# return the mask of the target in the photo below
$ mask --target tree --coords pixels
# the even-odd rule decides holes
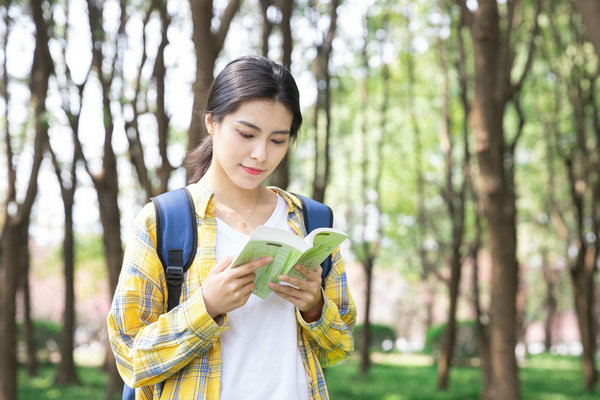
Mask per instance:
[[[208,89],[213,80],[213,72],[216,60],[223,46],[230,24],[240,5],[241,0],[229,0],[225,9],[219,20],[218,28],[216,32],[212,30],[214,14],[213,0],[190,0],[191,14],[193,25],[192,39],[194,43],[196,58],[196,76],[192,91],[194,96],[192,114],[188,137],[188,150],[190,151],[197,147],[207,134],[204,122],[204,111]]]
[[[570,273],[575,306],[583,351],[582,362],[586,390],[591,392],[597,383],[598,375],[595,363],[597,347],[597,315],[595,309],[595,278],[600,249],[596,239],[600,233],[600,174],[598,154],[600,154],[600,123],[598,118],[600,107],[596,95],[598,88],[597,80],[599,75],[597,70],[590,70],[589,65],[598,63],[598,57],[585,50],[585,40],[571,4],[567,4],[566,13],[571,30],[566,41],[561,33],[560,27],[553,13],[557,8],[552,8],[550,13],[551,41],[556,59],[551,65],[551,71],[556,76],[560,91],[557,90],[555,114],[563,107],[561,94],[569,100],[566,106],[571,111],[562,118],[567,120],[568,131],[561,129],[559,124],[552,124],[553,139],[555,150],[561,160],[569,180],[570,207],[573,215],[573,223],[569,224],[565,215],[553,202],[553,220],[562,237],[575,252],[569,261]],[[578,56],[575,60],[563,56],[567,49]]]
[[[289,70],[291,70],[293,43],[291,28],[291,19],[295,2],[294,0],[281,0],[276,2],[281,14],[281,20],[279,25],[282,36],[282,64]],[[274,172],[272,180],[274,185],[284,189],[288,187],[290,179],[289,174],[289,153],[285,156]],[[265,33],[263,35],[263,55],[267,54],[266,51],[267,45],[264,41],[267,38]],[[261,0],[261,4],[270,2],[268,0]],[[269,25],[263,24],[265,30],[269,29]],[[265,11],[264,18],[268,18]]]
[[[65,302],[63,324],[61,332],[60,349],[61,358],[55,379],[56,383],[62,385],[73,383],[80,383],[74,363],[74,335],[76,323],[75,310],[75,257],[73,209],[74,205],[74,199],[78,181],[77,174],[77,165],[83,152],[79,146],[78,136],[80,113],[83,101],[83,90],[89,74],[89,69],[85,80],[81,85],[77,85],[73,82],[70,69],[66,59],[66,48],[69,38],[69,3],[67,2],[65,9],[66,16],[64,30],[64,36],[61,42],[61,56],[64,68],[53,68],[58,82],[65,82],[60,88],[62,103],[62,108],[66,115],[74,138],[73,142],[74,146],[70,166],[63,167],[54,150],[52,143],[49,137],[49,151],[59,186],[63,203],[64,218],[63,263],[65,283]],[[71,98],[73,97],[69,91],[70,87],[77,87],[79,96],[77,105],[73,108]],[[64,75],[59,77],[59,71],[64,71]]]
[[[332,50],[332,45],[337,25],[337,11],[339,4],[339,0],[331,0],[329,4],[329,23],[326,32],[322,32],[320,43],[316,44],[317,53],[312,67],[314,76],[317,83],[317,99],[313,109],[314,139],[315,149],[313,191],[312,196],[315,200],[323,202],[325,198],[325,191],[329,180],[330,162],[331,113],[330,84],[331,79],[329,67]],[[319,116],[322,110],[325,114],[325,129],[324,134],[320,134],[320,129]],[[311,8],[318,11],[318,5],[316,1],[311,0]],[[318,30],[319,24],[318,19],[314,18],[312,22],[313,26]],[[316,11],[314,15],[320,18],[320,14]]]
[[[595,0],[577,0],[577,4],[590,41],[592,42],[595,48],[597,56],[600,58],[600,3]]]
[[[455,172],[453,126],[451,108],[449,67],[447,58],[446,45],[438,38],[438,48],[440,67],[443,73],[441,145],[445,160],[445,188],[443,192],[443,196],[451,223],[451,240],[449,260],[450,277],[448,281],[448,289],[449,305],[442,346],[438,360],[438,389],[444,389],[448,388],[449,374],[452,363],[456,332],[456,316],[464,253],[463,247],[465,232],[465,214],[467,190],[471,183],[470,179],[471,161],[469,143],[468,117],[470,106],[468,99],[467,75],[464,69],[465,60],[459,55],[456,64],[461,84],[461,106],[464,117],[462,123],[462,165],[457,166],[462,169],[462,180],[458,186],[454,181]],[[462,26],[459,26],[456,33],[459,37],[459,46],[462,47]]]
[[[490,313],[490,343],[491,378],[483,396],[487,399],[520,399],[520,387],[515,356],[516,338],[516,299],[518,279],[515,190],[513,172],[507,168],[506,158],[511,159],[522,128],[522,123],[512,143],[506,143],[503,122],[507,105],[511,100],[523,122],[518,101],[518,95],[532,62],[534,38],[537,34],[537,17],[541,2],[537,0],[537,8],[534,15],[535,24],[531,35],[526,64],[517,82],[511,82],[511,74],[514,65],[515,49],[511,39],[515,25],[521,15],[520,6],[527,7],[528,2],[507,1],[505,16],[500,17],[497,0],[480,0],[476,11],[470,11],[465,0],[457,0],[472,36],[475,71],[475,82],[472,120],[479,170],[478,177],[479,193],[483,211],[487,224],[486,235],[492,261],[492,272]]]
[[[92,45],[92,63],[91,70],[95,72],[95,76],[100,85],[101,91],[104,138],[103,152],[101,166],[98,172],[93,172],[86,156],[82,151],[81,159],[85,168],[93,183],[97,196],[101,224],[103,228],[102,239],[105,251],[111,297],[116,288],[121,268],[123,255],[121,240],[121,228],[120,213],[118,201],[119,188],[117,168],[117,160],[112,141],[115,129],[113,115],[111,109],[111,104],[114,93],[112,88],[115,78],[122,80],[122,59],[124,50],[122,43],[128,18],[126,12],[126,3],[120,2],[120,18],[114,46],[115,50],[112,59],[105,55],[105,45],[109,43],[108,33],[103,29],[104,13],[104,2],[92,0],[87,0],[88,12],[88,21],[90,29]],[[107,394],[110,396],[122,392],[123,383],[118,373],[111,349],[107,344],[106,360],[105,364],[108,371]],[[82,148],[80,138],[76,136],[77,143],[75,148]]]
[[[45,150],[48,125],[45,102],[48,89],[49,78],[52,72],[52,64],[49,51],[47,26],[43,16],[42,2],[33,0],[30,3],[31,12],[36,28],[34,58],[29,76],[30,104],[34,112],[34,124],[33,135],[33,155],[28,182],[24,198],[18,202],[16,194],[17,190],[17,174],[11,140],[10,129],[7,122],[4,130],[7,156],[8,188],[7,199],[4,212],[5,217],[0,240],[0,268],[3,274],[0,319],[0,390],[0,400],[11,400],[16,398],[17,375],[16,340],[15,298],[20,266],[23,260],[23,253],[27,251],[28,241],[23,241],[23,237],[27,237],[31,212],[37,192],[37,179]],[[9,79],[6,67],[6,57],[4,57],[3,65],[2,92],[5,105],[5,121],[8,121],[9,98],[8,87]],[[6,29],[2,44],[5,55],[11,24],[8,5],[4,10]]]
[[[371,322],[371,310],[373,271],[381,246],[382,235],[381,204],[381,193],[383,146],[388,121],[387,116],[390,99],[390,93],[389,89],[390,75],[389,65],[382,58],[381,79],[381,85],[383,89],[381,105],[378,110],[379,120],[377,139],[373,140],[374,132],[370,127],[368,100],[369,100],[369,71],[368,60],[369,56],[367,50],[370,39],[371,30],[375,30],[369,16],[369,8],[365,17],[364,36],[361,57],[363,75],[361,84],[360,107],[362,111],[360,132],[361,140],[361,163],[360,167],[361,179],[360,188],[361,198],[360,227],[361,231],[360,238],[354,244],[358,259],[365,273],[365,312],[364,321],[362,325],[361,340],[358,344],[360,355],[359,370],[362,375],[366,375],[370,368]],[[382,48],[388,42],[390,9],[386,6],[382,13],[380,26],[385,35],[382,39]],[[373,154],[378,155],[374,159]]]
[[[433,260],[434,257],[439,259],[439,252],[428,251],[426,243],[430,236],[428,230],[429,225],[434,218],[428,209],[426,190],[425,170],[423,161],[424,149],[423,143],[424,139],[423,130],[420,122],[421,118],[416,101],[417,97],[415,89],[419,80],[415,67],[416,51],[413,44],[414,36],[411,30],[411,23],[416,6],[409,2],[405,9],[406,29],[406,43],[403,60],[406,68],[408,113],[410,128],[413,138],[413,146],[416,195],[415,200],[416,210],[415,241],[420,268],[421,283],[425,296],[424,306],[425,310],[425,329],[428,330],[433,325],[433,315],[435,296],[434,287],[440,272],[435,268],[439,260]]]
[[[169,129],[170,117],[167,111],[165,96],[165,85],[166,69],[164,56],[165,50],[169,42],[167,33],[171,20],[167,10],[167,1],[152,0],[143,18],[142,35],[142,55],[134,85],[134,95],[132,99],[124,99],[123,102],[129,104],[133,110],[131,119],[125,121],[125,130],[129,146],[129,156],[146,196],[146,201],[150,201],[151,197],[167,191],[169,179],[175,168],[168,159]],[[156,103],[154,113],[157,127],[158,147],[161,162],[153,174],[158,178],[158,182],[153,181],[151,173],[146,165],[144,149],[139,128],[139,117],[145,113],[150,113],[148,95],[148,85],[142,81],[144,66],[148,60],[146,27],[154,11],[158,12],[161,28],[161,35],[153,65],[151,79],[154,83]],[[144,104],[147,109],[140,109],[140,103]],[[146,95],[146,101],[142,102],[138,101]]]

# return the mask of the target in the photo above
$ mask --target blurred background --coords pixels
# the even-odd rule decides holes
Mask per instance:
[[[87,0],[25,0],[0,2],[0,399],[119,399],[122,387],[106,338],[106,316],[120,271],[124,244],[136,214],[154,195],[185,185],[184,156],[206,136],[203,120],[206,91],[216,72],[240,55],[262,54],[287,66],[298,81],[304,118],[299,140],[270,183],[326,202],[335,211],[335,226],[351,235],[342,250],[349,284],[358,309],[354,356],[326,370],[331,399],[598,399],[599,339],[600,123],[600,3],[596,0]]]

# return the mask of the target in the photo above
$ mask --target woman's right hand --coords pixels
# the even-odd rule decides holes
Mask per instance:
[[[255,287],[254,279],[256,270],[272,261],[272,257],[261,258],[237,267],[226,269],[234,259],[231,257],[227,257],[213,267],[210,271],[202,286],[202,292],[207,312],[214,319],[219,315],[224,314],[240,307],[246,303],[252,291]]]

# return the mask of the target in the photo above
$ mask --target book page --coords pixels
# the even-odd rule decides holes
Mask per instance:
[[[262,298],[266,298],[271,291],[267,284],[270,281],[279,283],[278,276],[287,273],[288,269],[295,265],[296,261],[308,247],[307,243],[301,238],[290,232],[278,229],[263,226],[259,226],[252,233],[247,243],[232,263],[232,267],[239,266],[260,258],[267,257],[273,257],[273,261],[257,270],[255,280],[256,286],[253,293]]]
[[[300,257],[302,253],[298,250],[290,246],[279,243],[267,241],[251,241],[236,258],[232,266],[237,266],[245,264],[259,258],[271,256],[274,260],[270,263],[256,270],[256,277],[254,281],[256,286],[252,293],[262,298],[266,298],[271,291],[266,282],[279,282],[277,277],[282,274]]]
[[[347,235],[341,231],[327,228],[320,228],[311,232],[306,239],[313,246],[304,253],[300,259],[294,264],[301,264],[312,270],[316,269],[347,237]],[[301,279],[306,279],[292,267],[288,275],[300,278]]]

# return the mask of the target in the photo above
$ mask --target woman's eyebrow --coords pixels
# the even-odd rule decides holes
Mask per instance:
[[[250,128],[257,131],[262,132],[262,130],[257,126],[247,121],[243,120],[237,120],[237,122]],[[271,133],[273,134],[291,134],[291,131],[289,130],[278,130],[280,131],[275,131]]]

